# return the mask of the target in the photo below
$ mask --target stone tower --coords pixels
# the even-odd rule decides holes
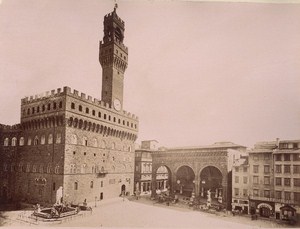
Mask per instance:
[[[127,67],[128,55],[128,49],[123,43],[125,26],[124,22],[118,16],[116,12],[116,5],[114,11],[104,17],[104,34],[103,41],[100,41],[99,61],[102,67],[102,96],[101,100],[107,103],[116,110],[119,111],[123,109],[123,89],[124,73]]]

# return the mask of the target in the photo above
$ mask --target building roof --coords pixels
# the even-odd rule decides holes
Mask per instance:
[[[223,148],[247,148],[244,146],[240,145],[230,142],[217,142],[211,145],[199,146],[192,146],[178,147],[166,148],[166,150],[181,150],[198,149],[206,149]]]

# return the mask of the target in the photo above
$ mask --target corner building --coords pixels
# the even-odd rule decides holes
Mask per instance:
[[[138,129],[138,118],[134,115],[123,110],[123,93],[124,73],[127,67],[128,49],[123,43],[125,26],[123,21],[118,16],[115,10],[104,17],[104,37],[100,44],[99,60],[103,70],[102,79],[102,99],[98,100],[77,91],[66,87],[39,95],[24,98],[21,102],[21,123],[13,126],[0,125],[0,200],[4,202],[16,200],[21,201],[53,204],[59,199],[71,203],[82,203],[85,199],[89,202],[118,196],[122,193],[127,194],[133,193],[134,179],[134,143],[137,139]]]

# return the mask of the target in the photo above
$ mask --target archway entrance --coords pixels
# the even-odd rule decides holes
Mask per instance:
[[[213,166],[209,166],[204,168],[201,172],[200,177],[200,196],[206,198],[209,190],[210,192],[211,199],[216,199],[219,201],[217,202],[222,202],[222,195],[223,191],[222,186],[222,178],[223,180],[222,174],[219,169]]]
[[[190,197],[195,190],[195,174],[193,170],[188,166],[182,166],[177,170],[176,177],[176,185],[175,189],[177,193]]]
[[[121,187],[121,195],[125,196],[126,190],[126,186],[123,184]]]
[[[166,190],[170,189],[170,183],[171,174],[166,166],[161,166],[157,169],[156,174],[156,188],[162,191],[166,191]]]

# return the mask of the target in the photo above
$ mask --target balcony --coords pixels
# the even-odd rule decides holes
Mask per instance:
[[[103,170],[101,172],[100,170],[97,174],[97,178],[101,178],[105,177],[108,172],[109,171]]]

